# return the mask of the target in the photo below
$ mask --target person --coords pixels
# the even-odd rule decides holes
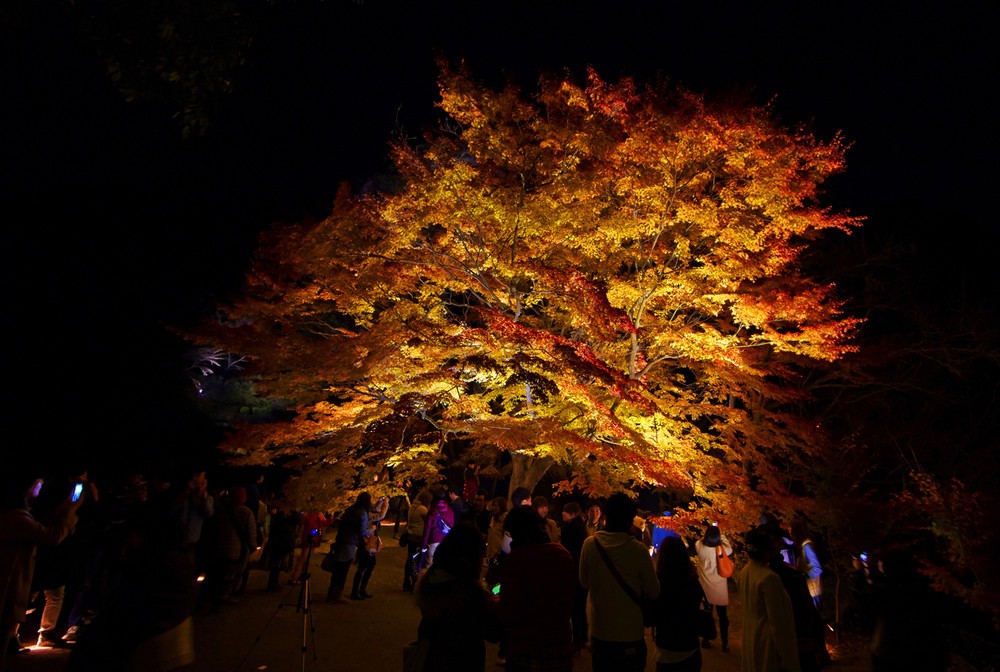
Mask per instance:
[[[708,525],[703,537],[695,542],[695,555],[698,577],[704,591],[708,604],[714,607],[718,620],[718,626],[722,652],[728,652],[729,620],[727,610],[729,599],[728,579],[718,574],[717,559],[718,547],[729,557],[733,554],[732,546],[716,524]],[[711,642],[705,638],[702,643],[703,648],[711,648]]]
[[[651,532],[648,525],[645,517],[641,515],[637,515],[633,517],[632,526],[630,532],[646,547],[648,555],[652,556],[653,552],[653,545]]]
[[[551,540],[555,542],[559,542],[559,528],[555,521],[548,516],[549,510],[549,503],[547,498],[539,495],[532,498],[532,506],[545,523],[547,532]]]
[[[758,519],[758,526],[770,530],[775,530],[781,533],[779,550],[782,561],[792,567],[796,567],[797,563],[794,551],[795,545],[790,533],[783,525],[777,516],[773,513],[769,511],[763,511]]]
[[[320,546],[322,542],[322,536],[324,528],[328,527],[328,521],[325,515],[316,511],[300,512],[299,517],[300,525],[298,533],[299,539],[298,543],[299,553],[296,557],[289,580],[289,584],[300,584],[303,575],[309,570],[306,564],[311,556],[311,552]]]
[[[40,545],[37,551],[32,591],[43,596],[44,604],[38,629],[36,648],[64,647],[64,641],[56,635],[56,631],[71,578],[85,569],[89,558],[81,556],[80,552],[86,549],[75,543],[80,527],[80,520],[87,510],[85,504],[91,500],[91,489],[87,483],[86,468],[65,473],[54,479],[46,480],[37,499],[32,503],[32,515],[45,526],[54,524],[76,484],[81,484],[80,496],[81,504],[77,512],[77,524],[72,533],[56,545]]]
[[[413,592],[415,579],[419,569],[416,561],[422,545],[428,512],[428,508],[432,501],[432,496],[429,490],[425,489],[419,492],[410,508],[406,525],[403,532],[403,538],[405,542],[407,555],[404,560],[403,577],[403,592]]]
[[[582,509],[578,503],[571,501],[564,505],[561,513],[563,521],[560,543],[569,551],[574,560],[574,564],[578,569],[583,542],[588,537]],[[573,642],[577,652],[588,644],[588,623],[586,614],[587,596],[587,590],[579,583],[578,570],[573,573],[577,583],[574,595],[572,617]]]
[[[516,488],[515,488],[510,497],[510,509],[519,506],[531,506],[531,491],[525,487],[521,486]]]
[[[351,600],[362,600],[373,596],[367,592],[367,587],[377,563],[377,555],[382,546],[379,532],[380,522],[387,515],[388,503],[386,496],[381,496],[377,502],[373,510],[369,512],[367,524],[363,540],[363,545],[359,547],[357,554],[357,567],[352,584]]]
[[[498,633],[488,609],[488,595],[483,587],[479,576],[482,563],[483,543],[482,536],[474,526],[464,524],[457,527],[443,539],[437,550],[435,563],[417,580],[414,592],[421,617],[418,627],[418,639],[429,642],[426,664],[424,669],[460,672],[484,672],[486,650],[484,640],[497,641]]]
[[[398,538],[399,530],[401,522],[405,522],[408,516],[410,501],[407,494],[404,492],[391,497],[389,501],[389,512],[393,520],[393,539]]]
[[[737,574],[737,585],[743,612],[742,658],[741,665],[742,672],[800,672],[800,667],[793,609],[791,602],[779,576],[767,565],[777,552],[767,532],[758,527],[747,534],[745,541],[749,563]]]
[[[244,487],[240,486],[222,495],[220,505],[207,528],[207,537],[211,544],[211,558],[205,580],[205,587],[211,612],[217,612],[223,601],[238,601],[237,589],[250,554],[257,544],[256,531],[256,517],[246,505],[246,492]]]
[[[355,561],[359,548],[365,536],[370,533],[368,523],[368,514],[372,504],[371,494],[365,490],[358,495],[353,505],[344,512],[340,518],[335,539],[330,551],[333,565],[326,601],[332,604],[344,601],[342,596],[351,564]]]
[[[167,487],[152,494],[132,528],[129,542],[97,615],[80,637],[73,649],[66,670],[70,672],[146,670],[165,670],[194,662],[194,641],[193,616],[198,598],[197,565],[194,546],[188,542],[188,483],[182,478],[169,480]]]
[[[509,553],[500,568],[499,591],[491,606],[502,631],[503,651],[508,672],[570,672],[575,651],[572,640],[572,602],[576,587],[574,576],[575,565],[572,556],[561,544],[551,541],[546,530],[544,521],[533,508],[524,506],[512,509],[504,519],[505,538],[509,546]]]
[[[426,567],[432,566],[434,554],[439,544],[456,524],[456,516],[454,508],[450,505],[448,493],[436,495],[430,506],[421,546],[421,549],[426,549]]]
[[[588,618],[590,623],[592,663],[594,672],[643,672],[647,656],[643,616],[640,605],[625,592],[602,554],[602,550],[635,595],[643,599],[657,599],[660,589],[652,562],[644,545],[631,534],[630,529],[638,508],[635,501],[625,493],[618,492],[607,500],[605,527],[586,539],[582,548],[579,566],[580,582],[588,591]]]
[[[948,653],[947,640],[943,635],[943,611],[927,578],[920,573],[918,556],[920,551],[912,541],[901,542],[894,539],[878,551],[877,565],[879,580],[874,582],[865,598],[873,617],[874,626],[869,643],[872,672],[891,672],[919,670],[929,672],[941,672],[948,668]]]
[[[586,527],[587,525],[588,536],[592,535],[601,530],[604,529],[604,516],[600,505],[596,503],[592,503],[588,508],[587,512]]]
[[[484,551],[485,549],[485,540],[488,534],[491,520],[492,520],[492,513],[487,507],[485,490],[479,489],[472,503],[472,519],[476,527],[484,537]]]
[[[469,460],[463,473],[463,483],[462,496],[465,501],[469,502],[473,501],[479,489],[480,483],[479,472],[479,468],[477,464],[474,460]]]
[[[77,521],[77,512],[83,501],[82,497],[74,502],[68,494],[58,512],[46,526],[34,518],[31,512],[31,503],[39,495],[44,482],[34,470],[8,465],[8,471],[5,475],[3,498],[0,510],[0,634],[4,647],[0,652],[0,663],[9,654],[14,654],[28,650],[20,645],[19,628],[25,622],[32,582],[38,545],[57,545],[72,532]]]
[[[793,611],[801,672],[817,672],[829,656],[825,649],[823,624],[815,608],[809,592],[805,575],[799,570],[787,564],[781,554],[785,547],[785,535],[778,525],[773,523],[766,523],[758,528],[767,534],[772,544],[768,565],[779,577],[790,599]]]
[[[269,573],[266,588],[266,592],[279,592],[280,573],[289,569],[294,565],[294,551],[297,543],[298,517],[294,510],[282,508],[272,503],[267,543],[265,547],[263,564]]]
[[[500,548],[503,537],[503,520],[507,512],[507,498],[502,496],[497,496],[491,502],[488,508],[491,514],[489,529],[487,533],[486,550],[486,554],[487,562],[500,552]]]
[[[652,529],[650,535],[650,539],[652,547],[654,553],[658,552],[664,540],[668,537],[675,537],[680,538],[680,534],[672,527],[670,522],[663,524],[656,524],[648,523]],[[669,519],[672,518],[672,511],[664,509],[661,514],[663,518]]]
[[[697,628],[698,612],[704,599],[704,592],[698,579],[697,571],[689,555],[684,541],[677,535],[662,538],[656,561],[656,569],[661,591],[656,604],[656,618],[654,631],[656,672],[697,672],[703,667]]]
[[[210,550],[207,543],[202,541],[202,530],[205,524],[215,513],[215,498],[209,491],[207,475],[206,471],[199,466],[192,468],[185,482],[185,492],[182,504],[182,520],[186,521],[185,542],[192,545],[195,549],[199,570],[204,573],[207,569],[209,562]],[[174,492],[173,478],[169,478],[160,484],[159,493]]]
[[[797,568],[806,575],[808,587],[817,611],[821,610],[822,588],[822,579],[823,569],[817,552],[816,545],[810,537],[810,533],[806,521],[801,518],[795,518],[791,524],[791,533],[797,549]]]

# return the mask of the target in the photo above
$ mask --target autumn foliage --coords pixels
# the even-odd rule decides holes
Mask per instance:
[[[764,507],[783,509],[795,504],[789,493],[817,452],[830,450],[807,412],[802,372],[848,353],[858,321],[844,315],[833,286],[816,282],[803,270],[802,255],[828,232],[847,233],[860,221],[822,206],[820,186],[844,167],[844,144],[780,126],[767,107],[710,105],[703,97],[664,86],[640,87],[627,79],[610,84],[591,71],[583,83],[545,75],[530,97],[512,85],[498,91],[480,86],[465,74],[442,67],[440,84],[442,123],[419,142],[399,142],[391,148],[399,186],[380,193],[351,194],[342,188],[331,216],[321,222],[278,227],[264,236],[244,293],[202,337],[251,359],[259,391],[289,401],[296,413],[292,420],[247,425],[229,439],[229,451],[251,462],[293,461],[302,468],[304,490],[319,499],[369,482],[387,464],[403,475],[429,479],[439,471],[441,457],[456,440],[485,462],[505,451],[514,458],[514,478],[531,481],[555,463],[568,478],[558,486],[596,493],[643,484],[670,486],[691,494],[692,507],[711,507],[714,516],[745,525]]]

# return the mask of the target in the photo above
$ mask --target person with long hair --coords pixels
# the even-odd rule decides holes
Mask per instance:
[[[511,510],[504,519],[505,543],[510,550],[499,571],[499,592],[492,606],[503,631],[502,649],[508,672],[571,672],[574,653],[571,624],[573,599],[577,584],[575,574],[576,564],[571,555],[561,544],[551,541],[544,521],[533,507],[519,506]]]
[[[697,571],[688,553],[686,545],[680,537],[670,536],[662,540],[658,554],[656,570],[661,589],[656,608],[655,642],[656,646],[656,672],[698,672],[702,666],[702,660],[697,629],[697,615],[704,598],[704,592],[698,579]]]
[[[722,533],[717,525],[708,525],[703,538],[695,542],[695,549],[698,577],[705,594],[707,602],[714,607],[717,617],[722,652],[728,652],[729,620],[727,610],[729,599],[728,579],[718,573],[717,548],[721,547],[726,556],[730,556],[734,553],[728,540]],[[711,643],[706,638],[702,643],[703,648],[711,648]]]
[[[368,516],[372,501],[370,493],[366,491],[359,494],[354,504],[346,510],[340,519],[335,540],[331,548],[332,562],[331,578],[326,599],[327,603],[338,603],[344,601],[342,594],[346,583],[350,567],[357,557],[358,547],[362,545],[363,539],[371,533],[368,522]]]
[[[434,564],[416,581],[415,598],[422,617],[418,627],[418,640],[428,643],[426,664],[423,669],[455,672],[482,672],[485,668],[485,639],[496,640],[496,631],[490,625],[491,621],[488,610],[488,596],[479,578],[484,546],[481,533],[471,524],[466,523],[455,527],[441,542],[436,551]]]

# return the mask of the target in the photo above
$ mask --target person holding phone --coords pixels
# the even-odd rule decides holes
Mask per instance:
[[[3,638],[3,648],[0,652],[0,662],[9,654],[17,654],[28,650],[20,645],[19,627],[25,620],[35,569],[36,549],[40,546],[55,546],[71,533],[77,522],[76,514],[83,500],[72,501],[68,487],[61,502],[52,512],[51,520],[47,524],[36,519],[32,512],[32,506],[41,493],[44,482],[38,469],[12,467],[4,476],[3,498],[0,502],[0,634]]]

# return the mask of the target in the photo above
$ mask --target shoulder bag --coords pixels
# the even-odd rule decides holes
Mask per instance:
[[[720,544],[716,549],[717,571],[718,575],[724,578],[731,578],[734,572],[734,561],[725,552],[724,547]]]
[[[612,574],[623,590],[640,608],[642,613],[643,621],[645,627],[654,627],[656,619],[656,604],[655,600],[640,598],[631,587],[625,581],[616,568],[606,551],[596,538],[594,538],[594,544]]]

